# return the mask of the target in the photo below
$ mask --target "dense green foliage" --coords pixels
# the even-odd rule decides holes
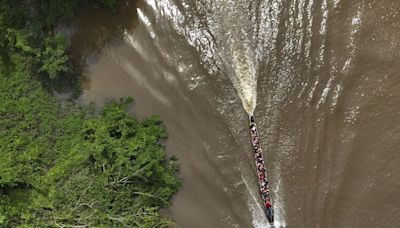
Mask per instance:
[[[68,62],[67,52],[69,45],[67,39],[58,34],[54,34],[54,28],[58,22],[70,17],[77,11],[78,5],[85,1],[77,0],[34,0],[30,1],[22,0],[0,0],[0,62],[7,65],[16,64],[23,62],[38,70],[39,76],[45,79],[55,79],[58,77],[65,77],[71,73],[71,66]],[[93,2],[109,8],[115,12],[116,0],[86,0],[89,2]]]
[[[0,115],[4,117],[0,121],[0,222],[10,227],[26,224],[37,227],[64,225],[88,225],[106,227],[121,225],[140,226],[150,226],[164,224],[167,220],[161,218],[157,212],[160,207],[167,206],[170,198],[177,190],[179,183],[174,175],[177,170],[175,159],[167,160],[160,142],[167,134],[156,116],[140,122],[127,114],[126,109],[130,103],[130,99],[106,105],[99,115],[84,109],[78,109],[67,103],[61,109],[56,100],[43,91],[39,83],[32,83],[23,72],[16,72],[7,77],[0,76]]]
[[[141,122],[127,114],[127,109],[133,100],[127,99],[107,104],[98,114],[93,107],[79,107],[71,102],[60,103],[45,86],[60,78],[67,77],[74,73],[68,58],[68,39],[53,31],[57,21],[73,15],[78,6],[78,0],[56,0],[8,1],[0,0],[0,117],[0,198],[0,227],[65,227],[81,225],[96,227],[166,227],[169,221],[158,214],[160,208],[168,205],[168,201],[177,190],[180,184],[175,175],[177,168],[176,159],[166,159],[162,143],[167,135],[158,117],[151,117]],[[97,0],[108,7],[115,7],[115,1]]]

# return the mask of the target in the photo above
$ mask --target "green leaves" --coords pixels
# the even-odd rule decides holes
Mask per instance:
[[[134,100],[129,98],[107,104],[98,115],[93,115],[90,108],[78,108],[66,105],[63,109],[58,105],[56,100],[44,91],[37,82],[26,80],[24,74],[11,74],[10,77],[0,76],[0,115],[8,117],[0,121],[0,204],[0,213],[3,223],[7,226],[56,226],[56,224],[75,225],[88,225],[102,227],[126,226],[143,227],[159,224],[169,224],[168,220],[159,216],[157,211],[160,207],[168,206],[168,201],[181,185],[176,177],[177,167],[176,159],[169,160],[165,156],[165,152],[159,141],[166,137],[165,129],[158,117],[150,117],[141,123],[126,112]]]
[[[161,142],[167,135],[159,117],[150,117],[141,122],[127,113],[133,102],[131,97],[107,104],[97,115],[93,107],[80,107],[67,101],[61,106],[56,98],[43,88],[60,78],[68,78],[72,73],[67,54],[69,43],[68,39],[52,30],[58,20],[70,16],[77,8],[78,0],[36,0],[30,1],[17,0],[13,1],[0,1],[0,117],[0,187],[0,227],[67,227],[87,225],[93,227],[166,227],[172,222],[160,216],[158,210],[164,206],[168,206],[168,201],[181,185],[175,174],[179,170],[176,159],[167,159]],[[114,9],[116,0],[95,0],[100,4]]]
[[[69,46],[67,38],[59,34],[45,38],[43,44],[39,41],[43,35],[33,29],[23,29],[19,30],[9,28],[7,31],[6,37],[8,45],[7,46],[10,53],[9,58],[18,70],[29,70],[33,69],[37,72],[45,75],[50,79],[54,79],[61,76],[65,76],[67,73],[71,73],[71,68],[68,62],[69,59],[66,53]]]
[[[38,55],[41,60],[41,67],[39,68],[39,72],[44,72],[48,75],[50,79],[53,79],[60,75],[64,75],[69,72],[70,72],[70,68],[68,63],[68,56],[66,55],[66,51],[69,46],[68,40],[63,36],[58,34],[53,37],[47,37],[45,41],[45,45],[44,49]]]
[[[77,9],[78,8],[79,0],[36,0],[35,2],[40,5],[39,11],[41,23],[45,28],[49,29],[53,27],[59,20],[67,18],[73,16]]]
[[[36,33],[35,35],[32,31],[29,31],[29,29],[24,29],[20,30],[14,29],[9,28],[8,30],[7,28],[7,33],[6,37],[11,51],[17,51],[17,50],[21,51],[26,54],[37,54],[40,50],[34,47],[33,46],[33,42],[36,37]]]

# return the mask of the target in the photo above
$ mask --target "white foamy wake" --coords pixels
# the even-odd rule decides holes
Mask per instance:
[[[263,59],[264,54],[268,48],[268,44],[273,42],[274,32],[267,29],[260,28],[260,32],[261,39],[253,34],[256,29],[254,21],[249,20],[248,16],[249,4],[247,0],[198,0],[199,4],[191,4],[191,1],[181,0],[179,8],[174,1],[168,0],[146,0],[147,5],[153,10],[157,21],[167,19],[174,30],[185,38],[188,44],[194,47],[198,50],[201,61],[207,68],[210,74],[215,73],[221,73],[218,69],[225,69],[224,71],[232,83],[244,108],[249,115],[252,115],[256,107],[257,97],[257,84],[258,60]],[[250,194],[248,204],[252,214],[253,227],[270,227],[265,215],[264,211],[260,204],[261,200],[258,192],[258,188],[251,188],[244,177],[241,176]],[[275,212],[275,227],[280,227],[285,226],[283,204],[279,195],[280,179],[278,176],[278,183],[273,190],[273,204]],[[266,10],[261,10],[260,14],[267,24],[275,23],[273,12],[278,11],[275,3]],[[150,26],[149,22],[139,9],[139,15],[145,25]],[[204,13],[204,17],[198,17],[200,12]],[[269,37],[268,42],[264,43],[265,37]],[[155,36],[153,30],[149,30],[150,34]],[[253,174],[247,178],[254,178]],[[266,48],[260,47],[267,44]],[[274,175],[280,175],[274,171]]]
[[[252,115],[255,109],[256,105],[257,79],[256,71],[253,60],[250,58],[251,54],[250,48],[246,44],[239,41],[232,37],[227,42],[230,48],[230,52],[232,52],[227,55],[231,57],[231,61],[233,72],[228,72],[230,78],[242,102],[243,107],[249,115]]]

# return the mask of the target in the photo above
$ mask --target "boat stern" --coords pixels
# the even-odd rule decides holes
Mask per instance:
[[[270,207],[265,209],[265,213],[269,223],[271,224],[269,225],[273,225],[274,223],[274,214],[273,209],[274,208]]]
[[[250,126],[255,125],[255,120],[253,115],[249,115],[249,118]]]

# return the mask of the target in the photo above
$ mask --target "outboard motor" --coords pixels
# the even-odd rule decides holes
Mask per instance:
[[[273,208],[271,207],[267,208],[266,207],[265,212],[266,216],[270,224],[273,225],[274,221],[274,215]]]
[[[254,116],[252,114],[250,117],[250,122],[251,124],[255,124]]]

